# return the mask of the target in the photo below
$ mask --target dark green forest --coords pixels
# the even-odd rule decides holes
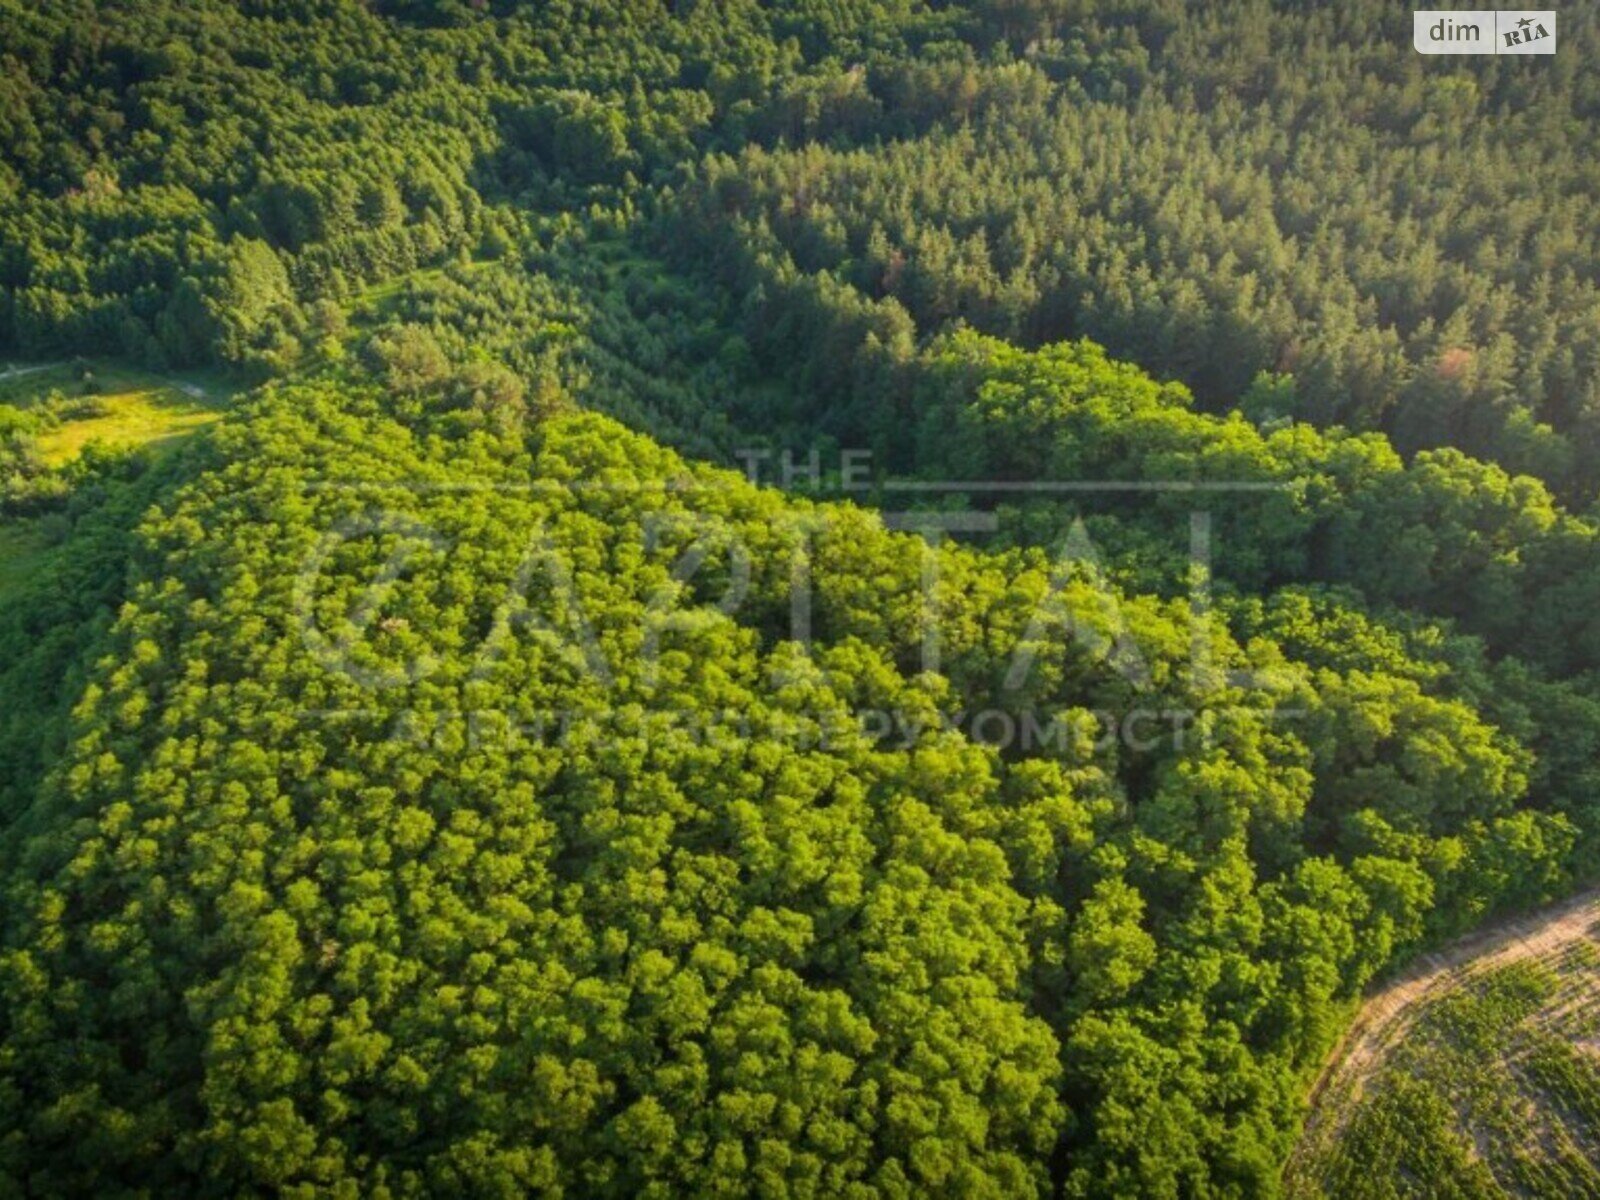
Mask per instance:
[[[1446,940],[1600,877],[1600,220],[1600,22],[1572,8],[1553,57],[1424,57],[1411,50],[1410,10],[1371,0],[1312,6],[1262,0],[705,0],[514,3],[509,0],[0,0],[0,360],[211,372],[238,392],[225,418],[159,453],[97,447],[62,465],[39,453],[42,434],[93,409],[92,395],[0,405],[0,531],[37,549],[0,587],[0,1196],[1273,1197],[1315,1078],[1370,983]],[[1370,1196],[1431,1196],[1427,1180],[1369,1178]]]

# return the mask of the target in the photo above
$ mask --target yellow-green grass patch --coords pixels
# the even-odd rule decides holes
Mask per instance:
[[[71,420],[38,436],[39,453],[48,466],[58,466],[73,460],[91,443],[101,443],[113,448],[135,448],[161,445],[219,419],[222,411],[208,399],[198,399],[166,386],[103,394],[97,397],[104,409],[99,415]]]
[[[47,466],[58,467],[76,459],[90,443],[98,443],[116,449],[162,447],[220,418],[225,404],[218,394],[191,382],[166,379],[136,370],[90,363],[96,390],[86,397],[74,370],[64,364],[9,376],[0,374],[0,401],[26,408],[39,404],[54,388],[74,400],[92,401],[94,412],[64,418],[60,424],[37,434],[38,452]]]

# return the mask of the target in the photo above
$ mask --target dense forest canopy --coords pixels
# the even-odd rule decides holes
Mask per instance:
[[[1369,981],[1430,944],[1593,879],[1600,850],[1600,315],[1592,13],[1561,13],[1562,53],[1548,59],[1422,58],[1389,4],[1050,0],[607,3],[0,0],[0,356],[36,362],[106,355],[160,373],[205,366],[248,391],[219,426],[160,456],[99,450],[53,465],[37,442],[93,398],[0,405],[0,525],[48,546],[23,580],[0,579],[0,1186],[18,1194],[1257,1196],[1275,1194],[1316,1071]],[[730,469],[758,455],[821,464],[787,490]]]

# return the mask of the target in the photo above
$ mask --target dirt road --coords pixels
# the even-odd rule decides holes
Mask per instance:
[[[1294,1179],[1297,1164],[1341,1131],[1366,1080],[1372,1076],[1390,1050],[1399,1043],[1425,1002],[1443,995],[1466,978],[1522,959],[1545,957],[1574,941],[1600,939],[1600,889],[1595,887],[1548,908],[1491,925],[1420,959],[1369,996],[1310,1093],[1311,1112],[1299,1143],[1286,1168],[1286,1179]]]

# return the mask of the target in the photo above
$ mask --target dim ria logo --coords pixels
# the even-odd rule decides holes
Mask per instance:
[[[1414,12],[1414,47],[1422,54],[1554,54],[1556,45],[1556,13],[1552,10],[1476,10],[1466,11],[1423,10]]]

